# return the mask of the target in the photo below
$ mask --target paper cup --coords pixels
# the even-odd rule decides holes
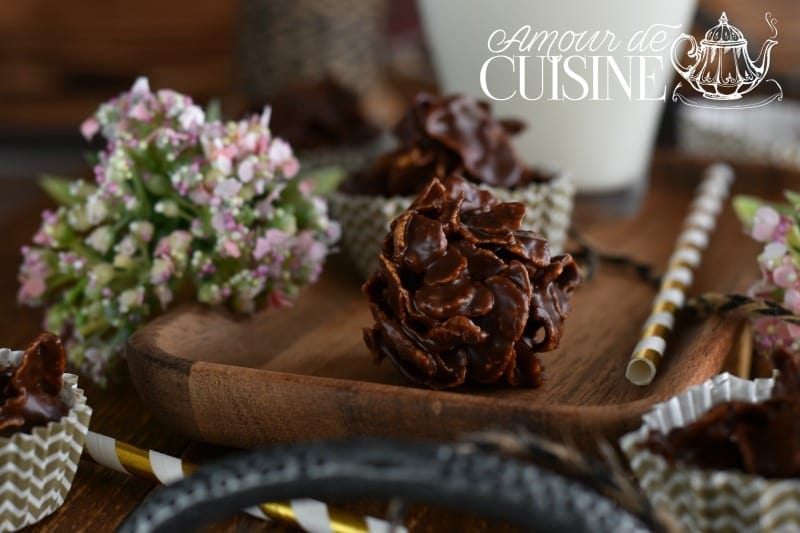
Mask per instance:
[[[620,444],[639,482],[653,505],[669,511],[686,531],[797,531],[800,527],[800,480],[768,479],[735,471],[712,471],[677,463],[672,465],[662,457],[641,447],[651,430],[659,430],[666,433],[674,428],[688,425],[717,404],[732,400],[760,403],[770,398],[774,381],[770,379],[744,380],[725,373],[657,405],[643,417],[643,427],[622,437]]]
[[[367,279],[377,266],[382,243],[388,232],[390,223],[407,209],[415,198],[402,196],[386,197],[347,194],[335,191],[329,198],[329,205],[332,216],[341,223],[342,230],[341,247],[363,279]],[[526,216],[523,222],[523,228],[542,234],[549,241],[552,254],[561,252],[565,244],[571,220],[575,188],[570,177],[563,173],[556,173],[550,181],[532,184],[522,189],[511,190],[482,186],[500,200],[520,202],[526,206]]]
[[[61,398],[69,408],[68,414],[59,420],[33,429],[31,433],[17,433],[7,438],[0,437],[0,531],[13,531],[34,524],[50,514],[62,505],[71,487],[83,449],[91,415],[91,409],[86,403],[83,391],[77,387],[77,376],[64,373]],[[0,349],[0,366],[18,365],[25,352]]]

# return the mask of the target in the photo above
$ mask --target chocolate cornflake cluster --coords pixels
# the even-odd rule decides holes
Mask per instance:
[[[66,355],[59,337],[51,333],[41,333],[27,348],[18,366],[0,367],[0,435],[5,437],[17,432],[29,432],[34,427],[45,425],[49,422],[58,420],[67,413],[68,409],[59,396],[63,384],[62,379],[66,364]]]
[[[680,462],[704,469],[719,470],[736,470],[769,478],[800,478],[800,362],[787,351],[778,351],[773,354],[773,363],[779,374],[769,400],[759,403],[734,401],[718,404],[688,426],[675,428],[666,435],[659,431],[652,431],[645,445],[650,450],[663,456],[671,462]]]
[[[538,234],[519,229],[526,210],[521,203],[501,203],[489,193],[460,178],[450,177],[443,183],[434,178],[407,210],[391,224],[391,229],[384,242],[378,268],[363,287],[376,324],[364,331],[365,342],[378,361],[388,357],[411,381],[436,389],[456,387],[466,382],[493,383],[503,380],[514,386],[536,387],[542,383],[542,366],[536,354],[558,347],[569,306],[569,297],[580,281],[577,265],[569,255],[550,256],[548,242]]]
[[[381,133],[365,116],[360,107],[358,95],[331,78],[326,78],[318,81],[304,81],[286,88],[272,99],[270,123],[273,131],[292,145],[295,150],[323,149],[357,145],[375,140]]]
[[[511,143],[511,136],[525,128],[519,121],[499,121],[494,118],[488,104],[460,95],[440,97],[421,92],[393,132],[400,146],[378,158],[372,166],[361,172],[351,175],[341,187],[344,192],[370,195],[403,196],[415,195],[421,192],[432,176],[444,177],[457,174],[473,182],[502,188],[513,189],[535,182],[548,181],[551,176],[539,173],[527,168],[518,156]]]

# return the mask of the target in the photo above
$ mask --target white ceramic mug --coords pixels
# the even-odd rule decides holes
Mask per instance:
[[[522,157],[531,165],[557,167],[571,172],[580,192],[622,191],[640,184],[649,164],[660,116],[667,98],[671,98],[673,71],[669,57],[671,43],[683,32],[688,32],[697,0],[644,1],[640,0],[417,0],[442,90],[448,93],[459,92],[490,101],[498,117],[517,117],[527,121],[528,129],[514,141]]]

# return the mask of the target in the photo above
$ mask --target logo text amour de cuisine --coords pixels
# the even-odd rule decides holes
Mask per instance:
[[[762,86],[771,86],[773,94],[764,99],[739,103],[732,102],[753,90],[765,81],[770,61],[770,51],[777,43],[776,21],[768,12],[765,18],[774,34],[764,42],[757,58],[751,59],[747,50],[747,41],[741,31],[728,23],[727,15],[723,13],[717,26],[712,27],[699,44],[692,36],[683,33],[675,39],[676,31],[682,25],[653,24],[624,39],[609,30],[560,31],[554,30],[535,30],[527,24],[510,33],[498,28],[492,32],[486,42],[490,55],[483,63],[479,73],[481,89],[488,98],[498,101],[517,99],[529,101],[607,101],[621,99],[632,101],[663,101],[667,99],[666,56],[670,57],[672,64],[682,79],[673,90],[672,100],[695,106],[753,107],[782,99],[782,90],[776,81],[771,79]],[[690,48],[684,55],[693,60],[686,65],[679,56],[683,42],[690,42]],[[683,82],[703,98],[698,99],[684,93]]]
[[[517,97],[529,100],[577,101],[581,100],[608,101],[620,96],[632,100],[666,100],[666,88],[657,86],[655,82],[657,73],[664,68],[662,53],[672,45],[668,31],[678,29],[680,25],[654,24],[647,28],[636,32],[625,42],[610,30],[579,31],[533,30],[530,25],[524,25],[510,35],[503,29],[495,30],[488,39],[487,46],[490,53],[494,54],[483,63],[480,74],[481,88],[488,98],[501,101]],[[510,71],[518,82],[514,89],[501,94],[492,85],[493,74],[506,77]]]

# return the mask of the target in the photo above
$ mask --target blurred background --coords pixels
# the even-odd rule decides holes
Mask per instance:
[[[86,145],[77,127],[104,100],[130,87],[137,75],[149,76],[153,88],[168,87],[190,94],[201,103],[218,98],[225,116],[234,117],[282,97],[300,82],[330,78],[359,96],[359,105],[380,125],[390,125],[400,115],[407,99],[419,89],[436,87],[414,0],[243,0],[223,2],[197,2],[186,0],[87,0],[80,2],[46,0],[0,3],[0,176],[18,176],[49,172],[81,172],[82,150]],[[672,102],[664,113],[658,143],[683,146],[696,150],[715,150],[800,165],[800,157],[792,147],[800,137],[800,114],[790,101],[800,96],[800,37],[791,31],[800,21],[800,4],[795,0],[772,0],[761,2],[701,0],[695,24],[697,36],[716,23],[722,10],[750,39],[753,58],[770,32],[763,15],[769,9],[778,20],[780,44],[773,51],[770,75],[780,80],[787,98],[762,121],[750,121],[751,138],[741,139],[740,123],[731,117],[721,140],[697,134],[707,125],[702,118],[682,117]]]

